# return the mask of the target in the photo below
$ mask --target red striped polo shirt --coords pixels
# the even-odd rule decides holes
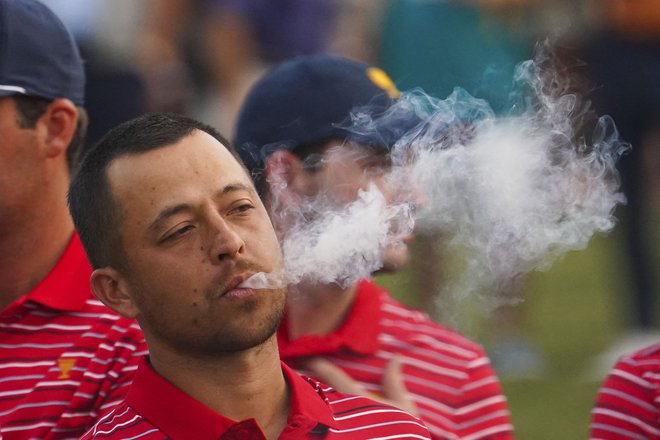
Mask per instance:
[[[254,419],[235,421],[218,414],[177,388],[153,370],[146,360],[140,366],[126,399],[84,436],[83,440],[91,439],[192,440],[204,440],[240,439],[266,440]],[[283,364],[282,368],[290,390],[290,408],[287,425],[278,438],[284,440],[316,439],[339,440],[362,439],[430,439],[428,431],[420,420],[398,409],[361,397],[342,394],[311,379],[301,377]]]
[[[356,297],[349,315],[341,326],[334,333],[325,336],[307,335],[292,341],[288,338],[286,318],[277,332],[281,358],[296,369],[296,360],[304,357],[322,355],[341,368],[361,385],[372,392],[381,393],[382,376],[388,362],[396,355],[402,358],[404,382],[417,406],[420,417],[427,425],[434,439],[479,439],[500,440],[513,438],[513,429],[507,404],[498,380],[483,349],[454,331],[435,323],[424,313],[412,310],[393,300],[386,291],[370,280],[363,280],[357,287]]]
[[[621,358],[612,369],[598,392],[597,401],[592,411],[590,439],[621,440],[640,439],[649,440],[660,439],[660,343]]]
[[[57,264],[35,289],[0,312],[0,425],[3,440],[24,439],[76,439],[93,425],[100,414],[106,412],[123,398],[140,358],[146,354],[146,346],[140,330],[135,322],[120,317],[93,298],[89,286],[91,270],[78,236],[74,235]]]

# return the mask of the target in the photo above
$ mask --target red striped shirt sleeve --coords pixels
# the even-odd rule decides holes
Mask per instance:
[[[660,414],[659,410],[660,398],[659,392],[660,384],[660,343],[618,360],[599,390],[595,405],[592,411],[590,434],[590,439],[615,440],[646,439],[651,440],[660,439]]]

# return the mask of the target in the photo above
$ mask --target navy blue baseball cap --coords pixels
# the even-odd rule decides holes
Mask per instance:
[[[85,75],[83,64],[78,48],[71,34],[57,16],[43,4],[34,0],[0,0],[0,97],[20,94],[50,99],[67,98],[79,106],[84,104]]]
[[[256,176],[263,168],[265,158],[274,151],[285,149],[292,150],[299,146],[337,138],[377,147],[388,148],[398,140],[397,136],[414,122],[409,120],[396,122],[388,118],[386,126],[379,127],[375,122],[400,96],[399,90],[383,70],[365,63],[344,58],[325,55],[315,55],[295,58],[282,63],[265,75],[250,91],[238,116],[234,140],[234,145],[249,170]],[[351,112],[364,111],[370,121],[368,130],[358,130],[351,121]]]

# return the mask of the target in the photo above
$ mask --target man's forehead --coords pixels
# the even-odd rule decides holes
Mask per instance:
[[[167,174],[167,170],[160,170],[154,165],[158,164],[171,166],[174,170],[183,166],[194,167],[201,169],[213,167],[228,171],[237,170],[242,168],[236,159],[223,144],[205,132],[197,130],[173,143],[154,148],[146,151],[124,154],[114,159],[108,166],[109,171],[120,169],[145,167],[153,169],[153,175]]]
[[[220,142],[209,136],[205,140],[204,136],[194,134],[176,143],[142,153],[120,156],[110,163],[108,170],[109,183],[115,194],[128,192],[134,195],[138,192],[146,196],[151,192],[165,190],[173,192],[184,187],[192,187],[204,185],[223,186],[228,182],[244,182],[247,187],[253,183],[244,169],[235,158]]]

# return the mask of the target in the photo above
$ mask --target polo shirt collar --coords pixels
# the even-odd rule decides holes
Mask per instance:
[[[126,398],[127,404],[148,421],[173,440],[202,439],[219,439],[230,431],[247,430],[253,433],[260,430],[253,418],[237,422],[215,412],[176,387],[156,372],[145,358],[140,364]],[[282,369],[291,394],[288,424],[310,431],[320,424],[324,427],[337,427],[328,404],[323,398],[322,391],[316,390],[303,378],[281,363]],[[286,429],[292,429],[288,425]]]
[[[288,331],[288,322],[286,316],[278,330],[278,341],[281,359],[287,359],[308,356],[331,354],[341,349],[347,349],[356,353],[366,355],[374,354],[379,348],[378,336],[381,332],[381,295],[385,292],[372,279],[366,279],[359,282],[357,286],[354,300],[350,310],[344,322],[333,333],[326,335],[305,335],[294,340],[290,339]]]
[[[56,264],[44,279],[31,291],[19,299],[19,303],[31,301],[52,309],[63,311],[75,311],[82,310],[91,296],[90,281],[92,270],[78,236],[75,232]]]
[[[320,424],[332,428],[338,428],[337,424],[332,415],[332,411],[322,391],[320,383],[314,381],[310,382],[281,362],[282,369],[286,380],[290,388],[291,396],[290,404],[291,406],[288,419],[290,422],[295,419],[305,419],[316,422],[313,426]]]

